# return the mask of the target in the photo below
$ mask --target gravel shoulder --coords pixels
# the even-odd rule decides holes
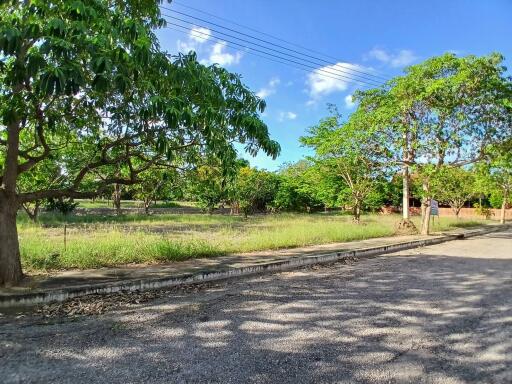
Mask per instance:
[[[198,383],[299,383],[322,382],[353,383],[512,383],[512,230],[503,232],[358,261],[352,261],[230,281],[156,292],[152,294],[115,295],[103,298],[108,304],[98,310],[93,306],[98,300],[67,303],[68,307],[46,307],[39,315],[16,318],[11,315],[0,317],[0,376],[4,383],[28,382],[33,383]]]

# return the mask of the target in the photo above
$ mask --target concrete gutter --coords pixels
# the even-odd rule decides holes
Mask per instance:
[[[0,308],[28,306],[53,302],[61,302],[67,299],[93,294],[105,294],[123,291],[142,291],[196,283],[220,280],[243,276],[281,271],[317,264],[330,263],[348,258],[365,259],[384,254],[442,243],[449,241],[463,239],[500,231],[509,227],[502,225],[492,225],[492,226],[464,231],[459,233],[452,233],[444,234],[430,238],[405,242],[399,242],[382,246],[371,247],[339,252],[334,251],[327,253],[295,257],[284,260],[274,261],[233,268],[206,270],[200,270],[193,273],[174,274],[167,277],[134,279],[129,279],[122,281],[107,282],[62,288],[19,293],[0,294]]]

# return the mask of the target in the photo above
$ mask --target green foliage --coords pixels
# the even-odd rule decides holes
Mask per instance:
[[[475,208],[475,211],[477,215],[482,216],[487,220],[491,218],[493,214],[492,210],[488,207],[478,204],[480,203],[475,203],[473,207]]]
[[[512,191],[512,154],[510,141],[508,141],[499,146],[493,146],[488,148],[488,157],[487,161],[480,163],[478,169],[478,174],[479,184],[484,192],[494,195],[494,199],[499,198],[503,201],[504,197],[506,200],[510,195]]]
[[[503,195],[497,191],[496,190],[493,194],[492,192],[489,198],[489,202],[492,208],[501,208],[501,207],[503,203]]]
[[[489,144],[498,142],[509,136],[512,123],[512,83],[505,73],[506,69],[502,66],[503,58],[499,53],[481,57],[472,56],[458,57],[452,54],[445,54],[407,68],[404,75],[396,77],[380,88],[356,92],[354,97],[358,107],[347,122],[349,137],[365,150],[361,152],[383,160],[389,165],[403,168],[404,194],[409,191],[409,178],[411,166],[421,177],[421,191],[423,207],[428,208],[432,199],[431,180],[443,165],[457,167],[477,161]],[[422,233],[428,234],[430,215],[425,215],[422,224]]]
[[[386,180],[378,184],[379,199],[381,199],[383,205],[392,206],[397,207],[401,205],[402,201],[402,180],[400,174],[396,174]]]
[[[292,214],[258,215],[244,219],[238,216],[193,214],[189,215],[176,214],[172,215],[76,216],[67,217],[46,213],[41,215],[41,225],[28,224],[20,214],[21,253],[23,264],[29,270],[108,267],[130,263],[148,263],[177,261],[200,257],[211,257],[235,253],[358,240],[392,235],[396,216],[369,215],[364,218],[366,225],[354,225],[348,216],[324,214]],[[446,230],[456,227],[481,225],[482,221],[465,221],[446,218],[442,220],[439,230]],[[64,222],[68,224],[67,246],[64,250],[62,226]]]
[[[417,196],[425,198],[427,196],[437,199],[441,204],[449,204],[457,217],[463,205],[475,195],[476,187],[475,174],[474,170],[467,170],[463,168],[446,166],[435,167],[433,166],[428,167],[424,165],[421,169],[424,173],[418,173],[416,183],[418,184],[416,190]],[[427,183],[428,188],[420,188]]]
[[[485,162],[481,162],[477,168],[477,184],[483,192],[490,195],[490,202],[494,207],[501,202],[501,209],[500,222],[505,223],[505,209],[509,206],[512,193],[512,141],[510,138],[498,144],[488,146],[486,149],[487,158]]]
[[[59,212],[64,215],[67,215],[74,211],[78,204],[78,203],[73,201],[73,199],[69,198],[58,198],[60,199],[49,198],[46,203],[45,208],[49,211],[54,211]]]
[[[191,169],[207,157],[217,158],[226,171],[237,159],[236,143],[241,143],[252,156],[261,151],[275,159],[281,150],[279,144],[270,138],[268,128],[258,115],[265,110],[265,102],[243,84],[240,77],[216,65],[206,66],[198,62],[195,54],[173,55],[161,49],[155,31],[166,24],[160,13],[158,0],[32,0],[28,1],[0,1],[0,180],[4,193],[0,193],[0,206],[16,206],[49,198],[89,198],[104,195],[113,184],[118,192],[122,186],[140,184],[142,173],[154,168],[172,168]],[[32,171],[43,162],[50,162],[50,168],[64,169],[65,177],[48,179],[42,182],[45,187],[20,190],[18,182],[22,174]],[[22,276],[17,249],[2,250],[1,259],[12,265],[0,270],[0,284],[18,282]],[[10,211],[10,241],[16,244],[16,230],[13,215]]]
[[[189,196],[193,197],[198,203],[200,207],[210,212],[222,201],[226,199],[226,193],[225,184],[221,169],[217,166],[211,165],[202,165],[189,174]]]
[[[368,212],[378,212],[387,202],[386,193],[388,182],[384,180],[380,180],[380,181],[376,183],[374,189],[371,190],[366,197],[361,207],[362,210]]]
[[[385,178],[386,166],[382,154],[366,142],[360,139],[361,133],[351,124],[342,122],[341,117],[335,108],[331,106],[331,116],[321,120],[319,124],[310,128],[307,136],[301,137],[301,142],[315,150],[316,154],[315,160],[325,176],[337,179],[337,190],[336,204],[343,207],[348,206],[353,210],[354,219],[358,222],[362,208],[376,205],[378,186]],[[332,192],[333,183],[327,184]]]
[[[326,178],[319,174],[319,169],[310,161],[304,160],[293,164],[288,164],[279,171],[279,186],[272,204],[273,208],[284,211],[294,211],[298,212],[302,211],[309,212],[320,209],[324,204],[321,197],[325,187]]]
[[[173,197],[173,193],[181,178],[178,172],[174,169],[155,168],[146,171],[140,174],[140,182],[134,185],[132,189],[132,194],[133,198],[141,200],[143,202],[146,213],[148,213],[151,203],[157,200],[167,200]]]
[[[265,212],[269,206],[274,200],[279,183],[278,177],[273,173],[266,171],[248,167],[242,167],[237,174],[231,193],[231,201],[238,205],[245,216],[255,212]]]
[[[512,118],[510,104],[512,86],[502,66],[503,57],[497,54],[481,57],[469,56],[460,58],[449,53],[407,68],[405,75],[394,78],[382,88],[355,93],[355,98],[358,102],[358,108],[349,120],[349,124],[366,146],[399,165],[404,164],[417,166],[436,164],[458,165],[476,159],[487,144],[505,137]]]
[[[15,179],[45,161],[66,170],[66,177],[54,182],[50,188],[22,190],[17,198],[22,202],[51,197],[88,197],[103,193],[109,184],[138,184],[139,176],[154,165],[190,168],[206,156],[218,157],[226,170],[236,159],[235,142],[241,142],[249,153],[255,154],[260,150],[273,157],[278,156],[280,146],[269,137],[268,129],[258,116],[266,104],[242,83],[240,77],[217,66],[202,66],[193,54],[173,56],[161,50],[154,29],[164,26],[156,0],[122,0],[113,2],[69,0],[61,1],[36,1],[27,3],[10,1],[0,3],[0,53],[3,67],[0,76],[0,146],[6,146],[6,137],[20,135],[19,165]],[[0,176],[8,169],[7,162],[19,161],[16,157],[7,158],[2,150]]]

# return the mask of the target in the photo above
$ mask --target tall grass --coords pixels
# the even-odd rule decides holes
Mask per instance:
[[[345,242],[392,235],[397,216],[368,215],[363,217],[363,224],[355,225],[349,216],[317,214],[289,214],[254,216],[246,220],[238,216],[205,215],[193,214],[189,215],[129,215],[117,217],[77,216],[64,217],[57,215],[43,215],[39,224],[34,225],[21,216],[18,222],[22,260],[25,268],[32,271],[57,269],[105,267],[133,263],[152,263],[178,261],[198,257],[210,257],[234,253],[284,248],[335,242]],[[446,230],[456,226],[461,227],[480,225],[482,221],[471,221],[444,218],[434,225],[434,230]],[[64,224],[66,224],[66,245],[64,245]]]
[[[94,200],[82,199],[76,199],[75,202],[79,203],[78,207],[81,208],[91,209],[98,208],[113,208],[112,200],[98,199]],[[152,208],[171,208],[183,206],[190,206],[191,202],[187,202],[181,203],[182,202],[164,201],[157,201],[156,204],[152,204]],[[143,202],[135,200],[121,200],[121,208],[143,208]]]
[[[53,212],[44,212],[40,214],[37,224],[32,223],[24,212],[19,212],[17,220],[18,226],[27,227],[39,226],[48,227],[54,226],[57,227],[65,224],[69,225],[92,224],[112,225],[119,224],[141,224],[145,225],[148,223],[155,225],[161,224],[170,225],[178,223],[197,224],[205,224],[210,223],[217,224],[239,222],[243,220],[240,216],[218,215],[194,214],[158,214],[154,215],[136,214],[110,215],[90,214],[92,213],[82,214],[75,214],[65,215]]]

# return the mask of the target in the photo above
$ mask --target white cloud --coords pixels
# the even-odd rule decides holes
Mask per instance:
[[[408,50],[402,50],[396,55],[395,55],[391,61],[391,65],[394,67],[400,67],[408,65],[413,63],[417,58],[413,53],[412,51]]]
[[[368,53],[368,57],[375,59],[379,61],[392,67],[401,67],[406,66],[411,64],[417,60],[417,56],[410,50],[401,50],[394,54],[379,48],[374,48]]]
[[[198,51],[201,45],[207,41],[208,41],[211,36],[211,32],[209,29],[202,27],[192,27],[188,33],[188,37],[185,41],[181,40],[177,40],[177,46],[179,51],[187,53],[191,51]]]
[[[389,54],[385,51],[381,49],[375,48],[368,53],[368,56],[382,62],[389,62],[391,58]]]
[[[276,89],[280,82],[280,79],[277,77],[273,77],[268,83],[265,87],[261,88],[256,94],[257,96],[261,98],[265,98],[271,95],[276,93]]]
[[[275,88],[280,83],[280,79],[277,77],[272,78],[269,82],[269,87]]]
[[[205,44],[206,42],[210,42],[212,37],[211,30],[204,27],[193,26],[189,31],[187,38],[184,40],[178,40],[177,45],[178,51],[186,53],[193,51],[197,52],[197,53],[200,58],[200,63],[205,65],[216,64],[223,66],[238,64],[242,56],[242,52],[238,51],[234,53],[230,53],[226,51],[227,45],[226,41],[220,41],[210,44]]]
[[[268,97],[269,96],[275,93],[275,89],[263,88],[261,88],[256,94],[258,97],[263,99]]]
[[[349,108],[349,109],[354,107],[355,105],[355,101],[353,99],[353,95],[349,94],[344,98],[345,104],[346,107]]]
[[[308,101],[306,105],[313,105],[320,97],[334,92],[345,91],[349,86],[350,80],[338,76],[349,76],[352,71],[350,70],[356,70],[360,71],[366,69],[360,65],[348,63],[340,62],[339,63],[319,68],[308,75],[307,84],[309,88],[309,93],[311,100]]]
[[[278,121],[283,122],[281,121],[288,120],[295,120],[298,116],[297,114],[291,111],[287,111],[289,112],[280,112],[278,117]]]
[[[232,54],[228,52],[224,52],[227,45],[226,41],[219,41],[213,45],[208,61],[209,63],[214,64],[218,64],[222,66],[228,66],[234,64],[238,64],[242,56],[242,52],[237,51],[236,53]]]
[[[197,49],[196,43],[195,45],[194,42],[187,40],[188,41],[183,41],[179,39],[177,41],[177,47],[178,51],[185,53],[187,53],[191,51],[196,51]]]
[[[200,27],[194,27],[190,30],[189,35],[189,39],[197,42],[201,44],[202,43],[206,42],[211,36],[211,32],[208,28]]]

